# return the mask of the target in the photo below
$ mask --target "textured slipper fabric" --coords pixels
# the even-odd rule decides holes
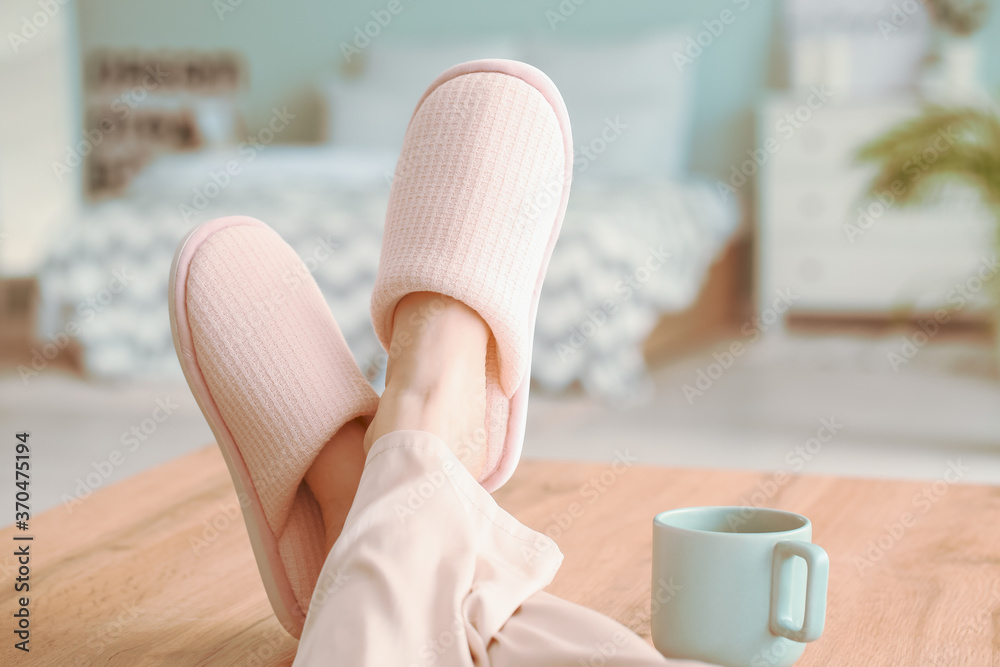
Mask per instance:
[[[375,413],[377,397],[360,372],[316,284],[298,255],[269,227],[252,218],[236,217],[212,221],[195,230],[178,249],[171,278],[171,319],[176,349],[187,379],[222,449],[237,489],[261,574],[275,613],[289,632],[298,637],[324,558],[324,526],[318,505],[302,478],[321,448],[348,420]]]
[[[456,298],[477,311],[493,331],[487,361],[487,457],[482,484],[492,491],[504,483],[515,467],[523,438],[534,321],[542,280],[561,224],[570,185],[572,150],[568,117],[556,87],[538,69],[512,61],[491,60],[466,63],[443,73],[428,89],[410,121],[392,185],[382,245],[380,264],[372,299],[373,324],[383,346],[389,349],[395,307],[401,298],[416,291],[438,292]]]

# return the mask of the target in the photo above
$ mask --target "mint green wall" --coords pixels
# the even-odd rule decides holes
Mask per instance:
[[[377,39],[444,39],[505,33],[581,43],[589,40],[620,39],[663,26],[690,25],[700,29],[702,20],[716,18],[723,9],[732,8],[738,19],[696,62],[695,123],[692,132],[690,166],[694,171],[720,176],[752,143],[752,115],[755,101],[765,87],[782,84],[780,3],[775,0],[751,0],[747,11],[739,11],[734,0],[587,0],[578,6],[571,0],[562,0],[563,6],[576,6],[575,12],[553,32],[544,12],[558,9],[560,1],[507,0],[487,3],[482,0],[398,0],[404,8]],[[252,128],[267,121],[272,107],[286,105],[300,117],[281,137],[289,142],[314,140],[320,109],[311,87],[336,73],[343,61],[338,44],[351,38],[354,27],[371,20],[370,11],[385,8],[390,0],[337,1],[311,0],[84,0],[79,6],[80,42],[84,54],[97,47],[232,49],[243,53],[249,62],[250,82],[245,109]],[[1000,79],[1000,12],[995,11],[990,24],[979,36],[985,46],[984,61],[993,65],[984,76],[994,87]],[[220,20],[216,7],[239,3]]]

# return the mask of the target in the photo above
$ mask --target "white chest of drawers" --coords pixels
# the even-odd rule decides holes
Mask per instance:
[[[770,152],[758,171],[758,211],[756,285],[758,311],[768,308],[779,293],[791,294],[791,312],[839,315],[887,315],[894,311],[931,312],[939,308],[956,308],[955,290],[977,274],[996,255],[995,222],[980,206],[975,192],[953,188],[933,204],[903,208],[889,191],[880,201],[864,200],[865,187],[873,172],[870,167],[858,165],[853,157],[859,147],[900,121],[919,112],[919,102],[907,99],[875,100],[840,100],[835,97],[809,108],[802,97],[780,95],[768,98],[759,110],[756,146],[770,145]],[[948,151],[950,145],[943,140],[929,143],[926,155],[915,155],[913,167],[901,188],[910,187],[923,175],[924,160],[934,160],[935,151]],[[980,290],[960,308],[972,312],[983,308],[989,290]]]

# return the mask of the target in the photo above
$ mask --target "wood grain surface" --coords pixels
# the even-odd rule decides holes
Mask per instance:
[[[814,538],[832,557],[826,634],[807,649],[799,666],[1000,667],[1000,488],[948,483],[945,469],[938,481],[884,481],[710,470],[679,470],[626,464],[523,461],[511,482],[496,494],[501,505],[526,524],[555,538],[567,558],[549,591],[607,614],[649,638],[651,519],[656,512],[679,506],[741,504],[764,505],[801,512],[814,520]],[[80,503],[57,507],[31,520],[31,653],[13,649],[14,579],[17,575],[12,546],[0,552],[0,631],[8,638],[0,649],[0,664],[75,665],[289,665],[297,644],[274,619],[258,576],[235,493],[220,455],[214,445],[94,493]],[[14,527],[0,531],[1,543],[13,546]]]

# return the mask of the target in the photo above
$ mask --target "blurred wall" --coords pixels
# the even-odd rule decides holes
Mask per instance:
[[[76,69],[77,59],[75,2],[49,4],[49,13],[42,13],[36,0],[3,0],[0,4],[0,24],[3,28],[3,43],[0,47],[0,276],[27,275],[37,266],[47,241],[63,221],[71,218],[79,201],[81,175],[78,170],[67,174],[54,169],[53,164],[64,161],[69,146],[78,140],[79,77]],[[41,27],[25,25],[32,16]]]
[[[723,9],[733,9],[738,19],[697,61],[695,111],[690,167],[697,172],[722,176],[752,143],[754,103],[763,88],[783,84],[780,2],[773,0],[553,0],[506,0],[502,2],[460,0],[397,0],[403,8],[377,39],[466,39],[501,33],[537,38],[579,42],[621,38],[665,26],[689,26],[701,31],[702,21],[717,18]],[[285,0],[277,3],[258,0],[86,0],[79,7],[80,44],[83,53],[99,47],[233,49],[242,52],[248,61],[251,82],[245,110],[252,131],[267,121],[274,106],[286,105],[301,118],[282,138],[291,141],[312,141],[319,121],[319,102],[311,91],[316,84],[334,75],[344,62],[338,44],[351,40],[355,28],[371,20],[370,11],[384,9],[391,0]],[[1000,17],[995,6],[990,24],[977,37],[983,45],[984,77],[994,88],[1000,80]],[[553,30],[545,12],[559,10],[560,4],[576,9]]]

